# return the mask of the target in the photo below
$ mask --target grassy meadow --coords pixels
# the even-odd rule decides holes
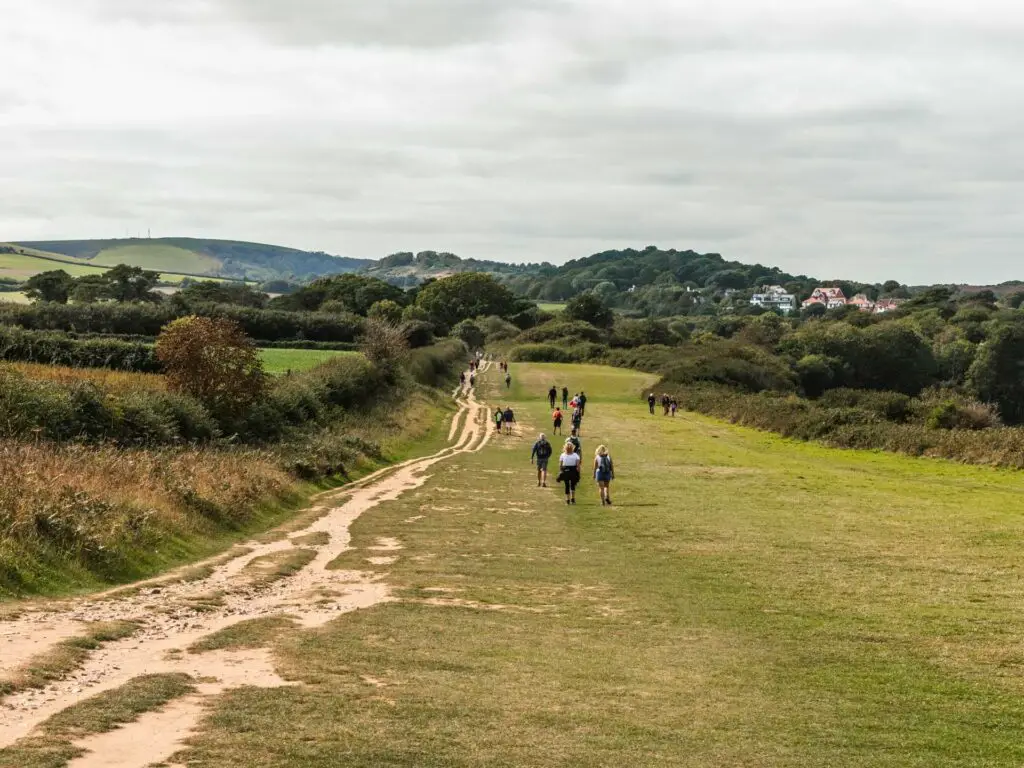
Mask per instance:
[[[1024,535],[1024,495],[1019,474],[887,454],[841,451],[797,443],[688,414],[650,416],[639,394],[652,380],[639,374],[583,366],[513,365],[510,394],[491,372],[480,387],[492,403],[513,400],[522,433],[493,439],[487,449],[440,464],[422,489],[366,512],[353,526],[353,547],[334,567],[378,571],[401,600],[343,616],[320,630],[279,629],[272,634],[278,672],[301,685],[275,690],[240,689],[219,698],[180,764],[292,767],[463,766],[1020,766],[1024,760],[1021,545]],[[599,507],[594,483],[584,480],[576,507],[567,507],[558,489],[538,489],[528,454],[537,432],[549,430],[546,391],[552,383],[589,394],[582,444],[588,464],[599,441],[608,445],[617,463],[612,508]],[[392,565],[371,565],[372,548],[381,537],[395,537],[403,547]]]
[[[108,265],[127,264],[140,267],[144,269],[162,272],[169,269],[176,273],[199,274],[216,274],[224,267],[221,261],[193,251],[168,245],[156,244],[137,244],[108,248],[99,252],[94,259],[96,263]]]
[[[323,350],[286,349],[271,348],[273,349],[262,349],[261,354],[266,372],[273,374],[284,374],[289,370],[296,372],[308,370],[340,356],[359,354],[354,352]]]

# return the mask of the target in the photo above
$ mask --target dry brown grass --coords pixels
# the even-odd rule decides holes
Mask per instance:
[[[42,364],[16,362],[3,364],[32,379],[48,381],[66,385],[84,382],[90,382],[106,390],[117,393],[129,393],[141,390],[158,391],[166,391],[166,380],[163,375],[96,369],[75,368]]]

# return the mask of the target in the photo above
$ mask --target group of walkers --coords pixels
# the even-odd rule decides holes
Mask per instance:
[[[559,456],[559,472],[556,481],[564,485],[566,505],[576,505],[576,491],[582,477],[582,466],[583,462],[581,441],[574,431],[573,435],[565,441],[562,451]],[[602,506],[612,504],[610,496],[610,484],[614,477],[614,465],[607,447],[602,445],[596,449],[593,466],[594,478],[598,486]],[[538,487],[547,487],[548,468],[554,449],[543,433],[533,445],[530,462],[536,466]]]
[[[661,405],[666,416],[670,415],[675,418],[678,408],[678,404],[677,400],[666,393],[661,396]],[[653,392],[648,395],[648,402],[650,414],[655,414],[655,407],[657,399]]]
[[[496,430],[500,435],[504,426],[506,434],[511,435],[513,431],[513,425],[517,423],[515,417],[513,409],[509,406],[503,409],[499,406],[494,413],[493,418],[495,424]]]

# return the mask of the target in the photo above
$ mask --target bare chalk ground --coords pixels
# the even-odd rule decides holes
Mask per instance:
[[[81,631],[82,622],[124,620],[140,622],[141,630],[130,638],[107,644],[92,654],[82,668],[43,689],[23,692],[0,701],[0,749],[32,734],[35,727],[58,712],[99,693],[119,687],[139,675],[185,672],[201,682],[195,693],[118,730],[81,741],[88,753],[71,764],[76,768],[94,766],[139,768],[170,759],[197,726],[209,697],[238,686],[274,687],[287,684],[275,674],[268,651],[213,652],[193,656],[183,651],[211,634],[245,621],[273,615],[289,615],[305,628],[319,627],[346,612],[367,608],[391,599],[388,585],[374,572],[328,570],[327,566],[350,547],[349,527],[361,513],[425,484],[431,467],[454,456],[481,450],[492,436],[486,410],[467,389],[454,417],[449,446],[433,454],[389,467],[343,489],[321,496],[314,510],[323,513],[315,522],[277,542],[247,544],[234,559],[217,558],[206,563],[213,571],[197,581],[175,582],[173,574],[126,589],[27,613],[0,625],[0,647],[3,670],[14,670],[58,642]],[[302,541],[302,548],[316,550],[316,558],[294,575],[264,586],[252,583],[244,569],[255,559],[294,549],[294,539],[321,533],[322,546]],[[399,539],[383,539],[374,547],[384,560],[402,547]]]

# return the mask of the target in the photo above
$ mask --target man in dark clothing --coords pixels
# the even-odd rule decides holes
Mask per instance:
[[[548,393],[550,408],[554,409],[556,403],[557,395],[557,390],[555,386],[552,386]]]
[[[506,374],[505,381],[507,389],[510,389],[511,383],[511,376],[510,374]]]
[[[573,433],[575,434],[580,432],[581,430],[582,419],[583,415],[581,409],[578,408],[573,412],[572,417]]]
[[[574,428],[571,433],[571,435],[566,442],[571,442],[574,446],[576,453],[582,456],[582,451],[581,442],[576,429]]]
[[[541,434],[533,446],[531,456],[531,463],[536,465],[538,478],[538,487],[547,487],[546,483],[548,471],[548,464],[553,451],[551,444],[547,441],[545,435]]]
[[[585,392],[581,391],[578,397],[578,407],[581,417],[585,415],[585,409],[587,398]]]
[[[656,399],[654,394],[650,393],[648,397],[648,402],[650,414],[653,415],[655,414]]]
[[[562,387],[562,409],[564,410],[568,408],[569,398],[569,392],[567,387]]]
[[[504,412],[503,417],[507,435],[512,435],[513,425],[516,422],[512,408],[509,405]]]

